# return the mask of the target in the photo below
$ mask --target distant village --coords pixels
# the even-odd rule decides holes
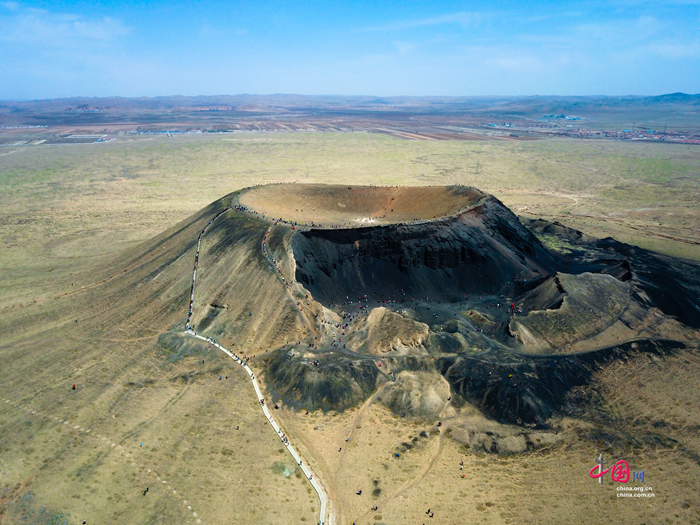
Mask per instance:
[[[481,127],[493,130],[506,131],[513,136],[556,137],[555,136],[593,139],[598,138],[607,138],[637,141],[647,141],[668,142],[690,144],[700,144],[700,133],[643,129],[603,130],[585,129],[579,125],[569,124],[563,125],[551,122],[553,120],[580,121],[585,120],[580,117],[561,115],[550,115],[544,117],[539,121],[525,120],[482,123]]]

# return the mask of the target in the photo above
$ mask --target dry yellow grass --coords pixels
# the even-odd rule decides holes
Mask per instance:
[[[700,153],[682,146],[566,141],[491,143],[413,142],[366,134],[320,136],[293,135],[222,140],[217,137],[185,137],[58,148],[32,147],[0,158],[0,460],[0,523],[21,523],[28,511],[66,516],[70,523],[194,523],[315,523],[318,503],[305,480],[297,478],[271,429],[262,418],[249,385],[229,360],[203,346],[190,357],[174,360],[157,336],[184,321],[194,248],[180,251],[163,243],[166,236],[144,243],[228,192],[257,183],[288,180],[364,184],[473,184],[527,214],[557,219],[598,236],[609,235],[674,254],[700,258],[695,242],[700,221],[697,172]],[[699,372],[694,356],[685,354],[648,364],[646,356],[600,373],[598,388],[605,411],[564,420],[561,444],[543,451],[510,457],[471,454],[447,436],[436,433],[435,422],[400,419],[376,401],[340,415],[280,411],[289,435],[317,470],[333,495],[339,523],[424,523],[428,506],[435,511],[434,523],[696,523],[700,520],[696,384]],[[600,487],[587,476],[594,454],[609,445],[589,440],[590,428],[614,428],[620,453],[632,458],[656,493],[656,500],[616,499],[614,485]],[[215,207],[205,210],[182,235],[194,241]],[[263,301],[277,281],[261,279],[267,288],[246,287],[247,297]],[[669,436],[679,444],[624,445],[640,437]],[[397,448],[423,432],[427,435],[400,459],[392,457]],[[201,302],[218,289],[204,271]],[[246,332],[250,345],[261,346],[263,339]],[[460,477],[459,460],[465,460],[465,480]],[[221,259],[220,269],[240,259]]]
[[[249,380],[229,358],[205,344],[178,345],[176,339],[159,340],[159,335],[176,325],[183,326],[194,250],[190,241],[212,215],[210,207],[181,232],[178,226],[145,246],[124,255],[108,269],[115,276],[81,292],[4,311],[0,331],[3,335],[0,401],[0,446],[4,476],[0,491],[3,522],[13,523],[22,518],[24,497],[29,495],[37,508],[43,506],[73,522],[182,523],[284,523],[316,520],[318,500],[260,411]],[[179,242],[170,242],[173,233]]]
[[[389,524],[428,523],[427,508],[435,512],[435,523],[549,524],[554,523],[697,523],[700,518],[697,475],[700,470],[692,451],[698,447],[689,411],[696,401],[672,400],[674,388],[665,384],[685,358],[671,357],[658,363],[664,372],[648,374],[645,401],[643,413],[652,420],[638,427],[621,427],[618,423],[606,428],[604,419],[564,419],[561,423],[562,442],[539,451],[507,456],[471,452],[436,428],[435,421],[416,421],[398,417],[376,402],[342,414],[303,414],[283,412],[283,421],[304,452],[314,458],[319,474],[331,491],[339,523],[350,524],[385,523]],[[680,444],[654,445],[652,439],[642,446],[623,445],[612,454],[606,454],[606,461],[627,460],[632,470],[645,471],[645,481],[626,485],[652,488],[654,498],[619,498],[617,488],[623,484],[612,482],[608,475],[602,487],[587,474],[595,464],[594,458],[602,449],[595,441],[585,437],[592,431],[631,433],[641,440],[658,434],[652,423],[670,406],[679,406],[684,412],[682,429],[674,435]],[[608,391],[618,399],[627,381],[614,369],[600,374],[598,381],[606,383]],[[397,458],[395,454],[403,442],[412,443],[413,437],[420,437],[414,447]],[[649,361],[646,356],[632,363],[628,374],[633,375]],[[695,378],[700,371],[694,367],[691,373]],[[660,397],[659,407],[650,401]],[[382,492],[372,496],[377,487]]]

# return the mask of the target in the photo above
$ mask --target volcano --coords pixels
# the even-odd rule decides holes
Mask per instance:
[[[185,323],[202,335],[231,342],[262,366],[270,395],[295,408],[341,410],[356,405],[381,388],[391,388],[402,373],[437,372],[448,382],[451,393],[499,422],[546,428],[548,419],[562,409],[570,389],[587,383],[595,369],[634,353],[667,354],[697,343],[700,314],[700,283],[698,265],[606,239],[596,239],[555,223],[520,219],[493,196],[470,187],[375,187],[278,184],[250,188],[222,198],[190,222],[202,229],[190,316],[161,336],[163,345],[186,352]],[[172,243],[179,238],[185,252],[198,242],[188,225],[162,237]],[[404,414],[424,410],[398,394],[391,396],[391,409]],[[539,240],[543,235],[556,236],[566,251],[551,251]]]

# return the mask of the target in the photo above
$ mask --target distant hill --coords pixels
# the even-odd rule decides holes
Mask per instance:
[[[671,93],[653,96],[537,96],[515,97],[493,96],[469,97],[426,97],[398,96],[394,97],[279,94],[260,95],[248,94],[208,96],[116,97],[78,97],[25,101],[0,101],[0,127],[128,125],[142,129],[147,126],[182,128],[228,129],[242,121],[265,117],[265,129],[279,119],[293,119],[298,129],[310,129],[330,118],[342,117],[343,129],[369,130],[381,119],[380,131],[391,120],[394,126],[416,129],[426,125],[479,126],[484,122],[539,120],[549,116],[575,116],[588,121],[585,127],[604,129],[619,129],[637,124],[653,129],[664,126],[673,118],[669,130],[684,131],[699,129],[700,94]],[[431,117],[431,123],[412,117]],[[446,131],[430,128],[431,133]],[[286,124],[279,129],[289,130]],[[368,126],[367,119],[374,123]]]
[[[0,106],[25,108],[37,110],[50,108],[88,106],[95,108],[102,107],[117,107],[125,109],[148,109],[152,110],[209,106],[255,107],[259,108],[278,107],[316,107],[353,106],[357,107],[378,106],[443,106],[447,105],[468,106],[473,108],[498,106],[545,107],[598,107],[645,106],[661,104],[679,104],[700,105],[700,94],[687,94],[679,92],[653,96],[533,96],[511,97],[506,96],[454,97],[428,96],[424,97],[404,96],[386,97],[364,96],[320,95],[280,94],[259,95],[249,94],[202,96],[169,96],[129,98],[116,96],[110,97],[77,97],[22,101],[0,100]]]

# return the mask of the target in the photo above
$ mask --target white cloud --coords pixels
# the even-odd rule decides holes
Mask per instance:
[[[459,12],[433,17],[419,19],[399,21],[361,29],[357,32],[380,32],[397,31],[422,27],[440,25],[456,24],[463,28],[466,28],[476,24],[486,17],[484,14],[476,12]]]
[[[399,53],[403,54],[408,53],[413,50],[416,46],[413,44],[409,42],[399,41],[394,41],[393,44],[399,52]]]
[[[20,5],[18,2],[10,1],[3,1],[5,2],[0,2],[0,6],[5,9],[12,11],[17,11],[20,9]]]
[[[606,0],[612,4],[627,7],[647,7],[651,6],[660,7],[685,6],[696,6],[700,5],[700,0],[614,0],[616,1]]]
[[[513,55],[509,56],[501,56],[494,59],[494,63],[502,69],[515,73],[534,73],[542,71],[545,66],[541,59],[535,56],[519,55]]]
[[[671,43],[673,42],[659,42],[646,46],[647,50],[662,57],[670,59],[676,59],[691,58],[700,55],[700,42],[695,41],[695,42]]]
[[[36,43],[41,44],[49,43],[53,46],[60,47],[68,47],[78,44],[92,43],[109,41],[128,34],[131,29],[118,19],[110,17],[94,18],[90,19],[82,16],[71,14],[57,13],[41,9],[25,7],[15,2],[3,2],[2,6],[5,12],[0,11],[0,40],[11,43],[28,44]]]
[[[628,43],[638,41],[650,38],[668,28],[666,24],[651,16],[643,16],[632,19],[624,18],[611,20],[599,23],[584,23],[575,25],[572,29],[572,35],[581,43],[589,43],[594,44],[609,45],[613,42]]]

